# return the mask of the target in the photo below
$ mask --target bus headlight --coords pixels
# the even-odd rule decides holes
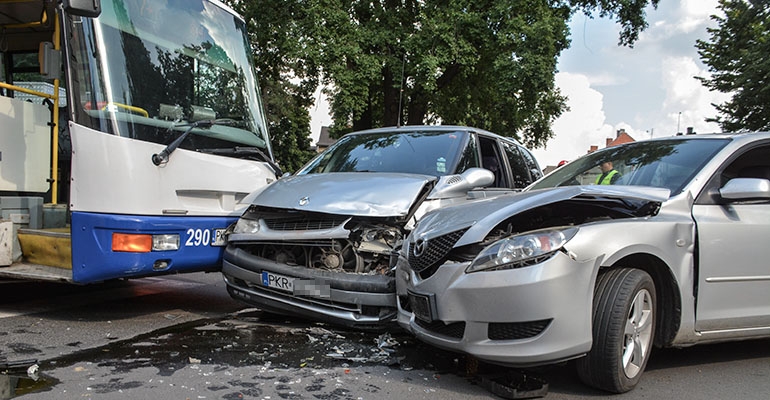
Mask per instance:
[[[234,228],[233,233],[236,234],[253,234],[259,232],[260,228],[259,224],[259,220],[239,218]]]
[[[152,236],[152,251],[171,251],[179,249],[180,241],[180,236],[177,234],[157,234]]]
[[[479,271],[509,269],[525,266],[527,262],[560,250],[568,241],[574,237],[579,228],[574,227],[561,227],[530,232],[502,239],[483,249],[468,267],[465,272],[470,273]]]

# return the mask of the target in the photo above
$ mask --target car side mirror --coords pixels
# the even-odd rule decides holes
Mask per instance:
[[[470,168],[464,172],[460,175],[466,183],[469,186],[467,190],[470,190],[477,187],[485,187],[493,184],[495,180],[495,176],[493,172],[489,170],[482,168]]]
[[[437,184],[434,192],[429,198],[443,198],[458,197],[466,195],[469,191],[475,188],[490,186],[495,181],[495,177],[492,171],[482,168],[471,168],[458,175],[452,175],[442,176]]]
[[[720,196],[724,199],[734,201],[743,200],[770,199],[770,180],[757,178],[733,178],[727,182],[727,184],[719,190]]]

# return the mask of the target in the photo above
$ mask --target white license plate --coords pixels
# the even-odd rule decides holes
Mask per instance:
[[[226,228],[221,228],[217,229],[214,229],[213,242],[212,240],[211,246],[224,246],[226,243],[226,235],[225,237]]]
[[[294,288],[294,278],[272,273],[271,272],[263,271],[262,274],[262,283],[264,286],[281,290],[291,292],[293,292]]]

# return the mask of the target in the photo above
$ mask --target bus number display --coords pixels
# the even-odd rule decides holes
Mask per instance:
[[[184,245],[189,247],[206,246],[225,246],[225,233],[226,229],[223,228],[219,229],[193,229],[191,228],[187,230],[187,238]]]

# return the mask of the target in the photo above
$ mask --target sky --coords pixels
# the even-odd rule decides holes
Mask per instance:
[[[569,111],[562,114],[553,124],[554,137],[542,148],[531,149],[543,169],[562,160],[572,160],[586,153],[592,144],[603,148],[607,138],[614,138],[618,130],[623,129],[635,140],[676,135],[691,126],[696,133],[720,132],[718,124],[704,122],[706,118],[717,116],[712,103],[721,103],[729,98],[725,94],[709,91],[695,77],[709,77],[708,69],[700,60],[695,44],[697,39],[708,40],[707,27],[717,27],[710,16],[719,13],[717,0],[661,0],[657,9],[648,6],[646,14],[649,25],[632,48],[617,46],[620,27],[612,20],[604,18],[589,18],[577,13],[570,23],[572,45],[559,56],[556,84],[568,99]],[[311,135],[314,145],[322,126],[331,124],[327,103],[321,99],[311,111]]]

